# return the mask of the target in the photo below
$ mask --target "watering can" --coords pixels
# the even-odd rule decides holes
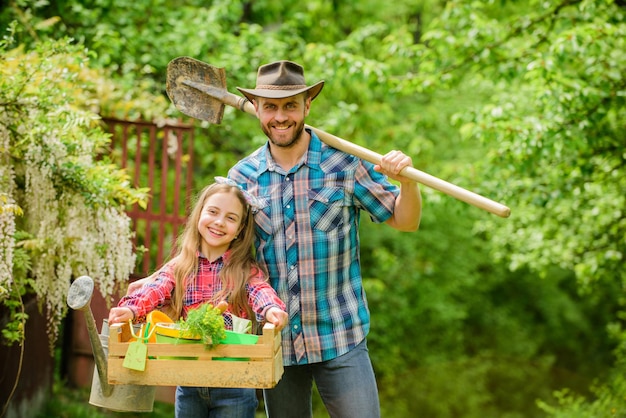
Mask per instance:
[[[156,390],[155,386],[133,385],[113,385],[108,383],[107,372],[108,368],[107,363],[109,330],[107,318],[103,321],[102,334],[98,334],[93,314],[90,308],[90,304],[94,289],[94,280],[87,276],[81,276],[72,283],[68,292],[67,303],[72,309],[83,311],[94,356],[95,364],[89,403],[92,405],[116,411],[127,412],[152,412]]]

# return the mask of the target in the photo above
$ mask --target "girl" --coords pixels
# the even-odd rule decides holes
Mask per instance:
[[[155,279],[136,291],[122,298],[116,307],[111,309],[108,320],[109,324],[125,322],[131,319],[135,322],[143,322],[150,311],[169,303],[176,318],[186,317],[188,310],[210,301],[215,307],[222,301],[228,301],[228,309],[223,313],[227,330],[232,328],[232,315],[250,319],[254,322],[265,320],[275,325],[278,331],[287,324],[288,315],[285,311],[285,305],[266,281],[266,275],[256,262],[252,253],[254,234],[253,212],[256,208],[256,199],[241,189],[233,181],[217,176],[215,183],[203,189],[188,219],[180,241],[179,250],[176,256],[162,267]],[[254,417],[258,402],[255,389],[180,387],[176,388],[175,411],[177,418],[194,417],[212,417],[229,418]]]

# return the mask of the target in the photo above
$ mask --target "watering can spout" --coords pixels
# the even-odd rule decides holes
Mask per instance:
[[[87,276],[81,276],[72,283],[68,292],[67,303],[72,309],[83,311],[93,352],[96,367],[93,378],[89,403],[93,405],[116,411],[127,412],[152,412],[156,388],[152,386],[132,385],[113,385],[108,382],[108,367],[107,362],[109,330],[107,320],[103,320],[102,335],[98,334],[93,314],[90,308],[90,304],[94,289],[94,280]]]
[[[106,355],[99,335],[98,334],[94,317],[90,307],[90,304],[94,288],[94,283],[93,279],[87,276],[81,276],[74,281],[70,287],[67,298],[68,305],[73,309],[83,311],[94,356],[94,359],[98,373],[101,387],[103,395],[107,397],[111,395],[113,388],[108,382],[108,377]]]

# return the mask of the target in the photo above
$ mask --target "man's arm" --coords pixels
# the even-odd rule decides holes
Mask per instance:
[[[399,151],[391,151],[383,156],[380,164],[375,166],[375,170],[386,175],[391,178],[400,182],[400,192],[396,200],[394,212],[391,218],[386,221],[388,225],[397,230],[409,232],[416,231],[419,227],[421,218],[422,202],[421,195],[418,183],[399,174],[405,167],[413,167],[411,158]]]

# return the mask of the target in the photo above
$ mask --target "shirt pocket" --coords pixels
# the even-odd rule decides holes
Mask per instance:
[[[257,196],[258,210],[254,215],[255,225],[256,230],[258,234],[263,240],[267,240],[273,234],[274,230],[271,220],[271,213],[270,196]]]
[[[326,187],[318,189],[309,189],[308,193],[309,201],[309,209],[311,220],[311,227],[315,230],[329,232],[337,229],[344,225],[347,221],[345,218],[347,214],[346,194],[343,188],[335,187]]]

